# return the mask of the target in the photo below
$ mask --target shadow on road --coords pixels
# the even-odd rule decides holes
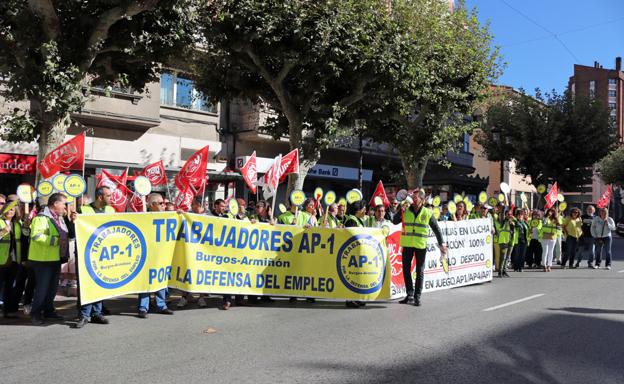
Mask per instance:
[[[297,368],[310,370],[313,377],[315,370],[329,370],[342,377],[350,379],[339,380],[340,383],[472,383],[532,383],[545,384],[596,383],[607,384],[624,383],[624,369],[621,358],[624,348],[624,323],[595,317],[565,314],[548,315],[518,327],[505,330],[493,330],[490,336],[479,341],[453,346],[434,357],[405,356],[398,350],[396,360],[370,365],[346,364],[326,362],[312,362],[298,365]],[[601,310],[583,309],[595,313],[602,313]]]
[[[624,310],[612,310],[595,308],[573,307],[565,307],[561,308],[549,308],[550,310],[555,311],[561,311],[573,313],[588,314],[624,314]]]

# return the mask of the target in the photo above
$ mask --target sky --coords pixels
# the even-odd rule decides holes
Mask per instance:
[[[605,68],[614,69],[616,56],[624,56],[624,0],[466,0],[467,7],[478,9],[479,18],[482,23],[490,22],[490,30],[494,37],[494,44],[499,46],[502,58],[506,65],[497,83],[524,89],[532,95],[536,86],[545,92],[554,89],[558,92],[564,91],[573,72],[574,64],[593,66],[594,61],[598,61]]]

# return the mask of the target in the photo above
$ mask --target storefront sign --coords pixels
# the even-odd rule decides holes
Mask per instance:
[[[35,174],[36,164],[36,156],[29,155],[9,154],[4,153],[0,155],[0,174]]]

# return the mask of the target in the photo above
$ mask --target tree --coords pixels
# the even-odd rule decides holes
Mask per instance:
[[[597,173],[600,174],[601,179],[607,184],[624,185],[624,148],[621,147],[615,150],[614,150],[598,162],[596,169]]]
[[[389,143],[399,152],[408,188],[421,187],[429,159],[442,160],[447,152],[457,149],[463,142],[463,136],[473,128],[473,122],[465,117],[471,115],[476,105],[485,96],[488,85],[499,73],[499,51],[490,47],[492,38],[487,27],[480,25],[475,11],[468,11],[461,3],[454,12],[450,12],[444,2],[421,0],[393,1],[393,16],[409,40],[408,52],[404,52],[401,70],[394,72],[393,87],[384,89],[358,111],[358,117],[366,120],[370,135],[378,141]]]
[[[79,111],[88,99],[82,91],[92,84],[105,85],[117,82],[141,91],[147,82],[156,80],[160,63],[166,62],[171,55],[178,54],[193,41],[194,19],[191,0],[139,0],[92,0],[86,1],[64,0],[2,0],[0,4],[0,76],[6,80],[1,95],[9,101],[28,101],[30,107],[26,110],[17,109],[3,117],[0,135],[5,141],[16,142],[39,140],[39,159],[63,141],[70,122],[70,114]]]
[[[405,43],[381,0],[310,1],[306,0],[221,0],[207,3],[202,12],[204,48],[198,56],[196,70],[198,87],[215,101],[241,98],[257,103],[267,103],[275,112],[275,117],[264,129],[276,138],[288,136],[291,149],[299,149],[302,157],[300,172],[289,176],[288,190],[302,187],[307,171],[319,161],[321,150],[332,144],[347,112],[390,78],[387,73],[400,66],[400,51],[405,48]]]
[[[593,173],[593,165],[607,154],[614,144],[616,138],[609,113],[600,100],[576,97],[568,92],[561,95],[555,93],[543,96],[538,88],[534,99],[522,93],[513,93],[490,106],[485,114],[481,132],[476,139],[482,145],[489,160],[499,161],[504,160],[508,161],[515,160],[519,173],[531,177],[531,181],[536,185],[557,182],[562,190],[572,192],[590,183]]]

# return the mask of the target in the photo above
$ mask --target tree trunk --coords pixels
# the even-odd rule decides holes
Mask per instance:
[[[423,186],[423,181],[427,166],[428,162],[428,158],[423,158],[419,161],[413,163],[406,160],[407,159],[402,158],[402,162],[404,171],[406,178],[407,188],[412,189],[419,188]]]
[[[38,147],[37,162],[41,161],[47,154],[64,142],[70,119],[69,114],[62,117],[50,112],[46,112],[43,104],[37,100],[31,100],[31,113],[37,117],[38,121],[35,129],[39,131]],[[37,173],[36,182],[38,182],[40,177],[38,170]]]

